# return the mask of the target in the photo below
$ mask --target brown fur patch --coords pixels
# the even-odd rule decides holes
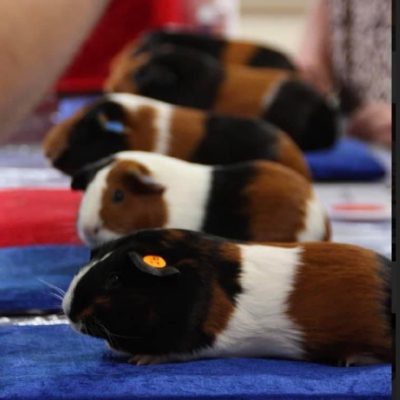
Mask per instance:
[[[307,243],[302,245],[304,249],[302,263],[299,267],[292,292],[288,300],[288,314],[303,330],[305,339],[304,346],[310,359],[330,361],[345,360],[358,355],[374,355],[386,361],[393,359],[390,332],[384,313],[384,301],[385,297],[383,282],[379,274],[379,267],[375,254],[368,250],[349,245],[321,243]]]
[[[246,187],[244,194],[247,200],[248,208],[251,212],[249,224],[252,237],[254,241],[294,242],[297,238],[297,233],[303,229],[306,210],[306,203],[312,191],[310,184],[304,177],[286,167],[273,162],[263,161],[257,162],[257,173],[251,184]]]
[[[276,69],[259,68],[255,69],[238,65],[227,65],[225,69],[225,78],[221,84],[216,97],[213,109],[215,112],[226,113],[243,116],[257,116],[262,113],[264,106],[264,100],[269,91],[279,82],[291,74],[287,71]]]
[[[257,49],[257,46],[251,43],[238,41],[233,41],[235,42],[230,42],[225,45],[223,53],[220,61],[224,64],[238,64],[247,65],[250,59],[255,53]]]
[[[140,41],[139,39],[135,39],[131,41],[130,41],[125,45],[122,48],[112,59],[109,68],[111,72],[113,69],[118,68],[118,64],[123,63],[129,62],[129,61],[133,56],[134,49],[138,46],[137,45]]]
[[[187,236],[185,232],[178,230],[171,229],[167,231],[166,236],[167,240],[173,242],[178,242],[184,240],[186,237]]]
[[[171,138],[168,155],[185,160],[189,160],[205,133],[204,131],[205,127],[206,113],[194,109],[179,107],[174,107],[171,122]]]
[[[95,311],[96,305],[102,305],[106,306],[106,307],[110,305],[110,299],[107,297],[101,296],[96,298],[93,304],[83,309],[77,316],[77,320],[82,320],[92,315]]]
[[[229,242],[224,242],[220,247],[220,253],[223,258],[230,262],[239,263],[241,262],[241,256],[240,249],[236,244]]]
[[[139,194],[134,192],[128,183],[129,171],[135,171],[147,175],[151,175],[150,171],[143,165],[134,161],[128,160],[117,160],[108,175],[106,181],[106,188],[103,193],[101,201],[101,205],[100,216],[103,221],[104,226],[112,231],[122,234],[126,234],[134,231],[138,229],[162,227],[166,223],[167,217],[167,209],[162,194],[158,193],[150,194]],[[124,191],[125,197],[121,203],[112,203],[112,197],[113,193],[116,189],[120,189]]]
[[[310,170],[301,150],[289,136],[285,133],[281,131],[279,137],[278,141],[279,145],[279,151],[278,158],[279,162],[298,172],[308,180],[311,181],[311,175]]]
[[[211,299],[208,313],[202,327],[204,332],[209,335],[215,336],[219,333],[224,330],[228,323],[230,316],[235,308],[223,290],[218,284],[217,282],[214,282],[212,289]]]
[[[325,241],[329,241],[331,240],[332,232],[331,228],[331,224],[330,220],[328,216],[326,216],[325,225],[325,235],[323,239]]]
[[[120,57],[113,62],[112,65],[109,76],[107,78],[104,84],[104,90],[110,92],[118,92],[137,93],[137,88],[134,81],[132,77],[132,73],[136,70],[142,65],[146,64],[149,60],[149,55],[144,53],[139,55],[135,57],[126,57],[124,52]]]
[[[89,110],[90,106],[85,106],[72,116],[66,119],[52,128],[50,130],[45,137],[42,145],[43,151],[46,157],[52,162],[56,161],[68,147],[68,141],[70,133],[76,123],[83,117],[85,113]]]
[[[144,105],[133,111],[129,110],[125,108],[126,117],[124,122],[129,126],[129,131],[127,136],[129,148],[133,150],[152,151],[155,146],[157,138],[157,129],[155,125],[155,121],[157,112],[157,109],[151,106]]]

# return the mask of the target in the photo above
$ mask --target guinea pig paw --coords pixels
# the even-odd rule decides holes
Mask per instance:
[[[136,355],[132,357],[127,361],[131,364],[138,365],[136,366],[153,365],[160,364],[164,363],[168,361],[168,357],[166,356],[145,355]]]

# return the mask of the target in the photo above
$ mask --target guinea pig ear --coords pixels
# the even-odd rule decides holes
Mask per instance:
[[[176,267],[166,265],[161,267],[156,267],[149,264],[143,260],[147,257],[142,257],[137,253],[132,251],[127,254],[132,261],[134,266],[142,272],[148,274],[158,277],[164,277],[168,276],[177,275],[181,273]],[[161,258],[156,256],[149,256],[154,257]]]
[[[71,186],[72,190],[80,191],[84,191],[92,180],[93,180],[98,171],[104,167],[108,165],[114,160],[114,156],[109,156],[98,161],[87,165],[74,174],[72,175]]]
[[[145,174],[135,168],[134,170],[130,170],[126,172],[125,180],[132,191],[133,192],[139,194],[161,194],[166,190],[165,186],[157,182],[152,176]]]

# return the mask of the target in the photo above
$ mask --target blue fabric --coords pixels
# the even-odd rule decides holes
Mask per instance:
[[[329,149],[306,153],[306,159],[310,167],[313,179],[321,181],[372,181],[382,178],[385,174],[385,168],[373,155],[365,143],[355,139],[347,138],[340,138],[333,148]]]
[[[0,326],[0,399],[58,399],[62,398],[79,399],[281,399],[390,399],[391,369],[388,365],[362,367],[342,368],[310,363],[261,359],[217,359],[139,367],[127,364],[126,360],[113,356],[102,341],[74,333],[68,325],[54,325],[50,326]]]
[[[53,295],[56,291],[48,287],[44,282],[59,287],[64,290],[67,288],[73,276],[82,265],[86,263],[89,258],[89,250],[82,246],[74,246],[51,245],[47,246],[19,247],[0,249],[0,314],[9,312],[36,309],[54,309],[60,307],[60,300]]]
[[[58,111],[55,120],[58,123],[69,117],[86,105],[92,103],[100,97],[100,95],[83,95],[81,96],[75,96],[63,98],[59,100],[58,105]]]

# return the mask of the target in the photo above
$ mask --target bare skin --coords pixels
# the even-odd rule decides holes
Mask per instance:
[[[0,47],[2,51],[0,70],[0,142],[30,113],[60,76],[71,61],[82,43],[89,34],[109,3],[109,0],[0,0],[0,7],[1,22],[0,27]]]
[[[317,0],[309,15],[301,45],[297,55],[297,64],[303,78],[315,87],[322,93],[328,95],[336,90],[333,75],[333,61],[331,57],[330,31],[329,28],[329,12],[328,5],[326,0]],[[349,118],[349,124],[348,133],[353,136],[385,146],[390,147],[392,139],[392,115],[391,104],[376,101],[378,102],[367,103],[358,108]]]

